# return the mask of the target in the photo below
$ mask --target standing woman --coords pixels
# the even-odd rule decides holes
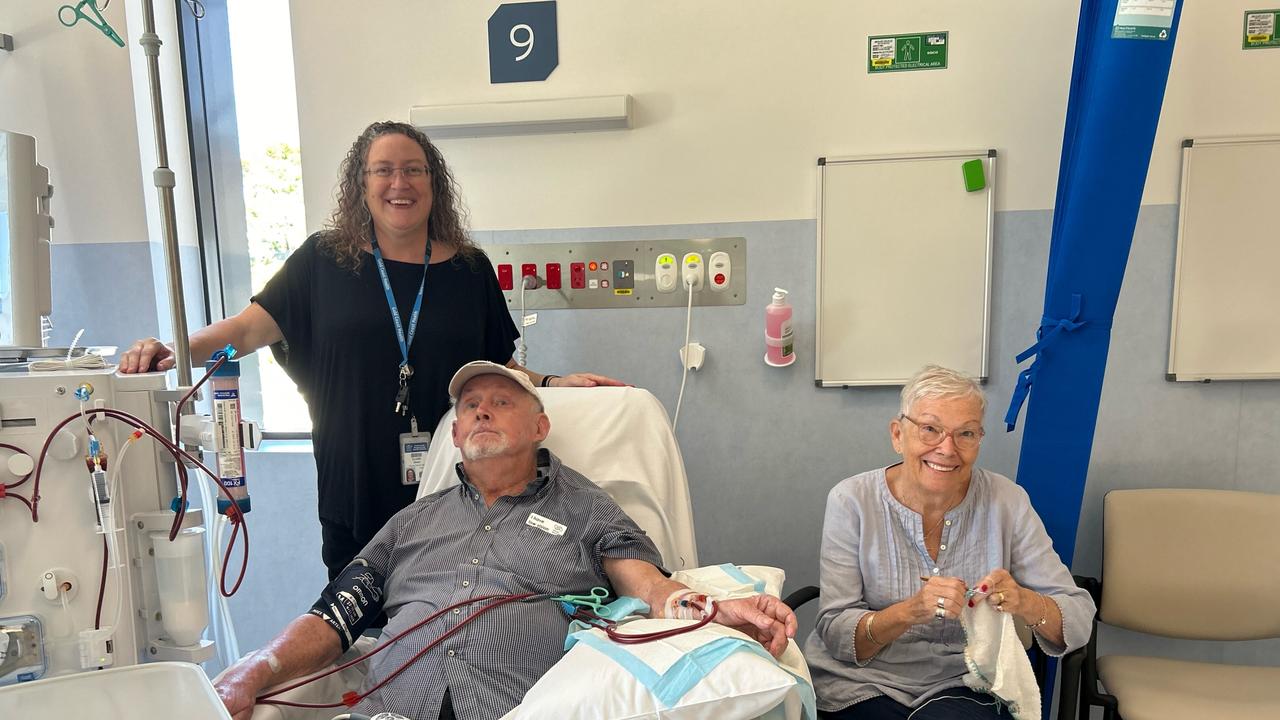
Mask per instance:
[[[243,312],[191,334],[192,360],[204,359],[228,343],[244,354],[268,345],[309,405],[317,470],[323,558],[332,580],[393,514],[413,501],[418,487],[404,482],[398,439],[405,432],[432,432],[449,405],[447,385],[457,368],[472,360],[489,360],[525,371],[535,384],[561,386],[620,385],[618,381],[594,374],[542,375],[517,366],[511,357],[518,334],[488,258],[467,236],[454,181],[440,153],[424,134],[409,124],[378,121],[361,132],[341,165],[338,201],[327,228],[305,240]],[[121,373],[173,368],[173,351],[154,338],[138,341],[121,356]]]

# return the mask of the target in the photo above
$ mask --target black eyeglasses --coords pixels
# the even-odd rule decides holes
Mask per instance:
[[[365,175],[371,175],[380,179],[392,179],[397,172],[402,174],[407,179],[416,179],[424,177],[429,174],[429,167],[422,165],[411,165],[402,167],[381,166],[365,170]]]
[[[963,450],[973,449],[980,444],[985,434],[985,430],[981,427],[975,428],[967,427],[956,430],[947,430],[937,423],[920,422],[904,414],[900,414],[899,418],[908,420],[916,426],[920,440],[927,446],[938,446],[950,434],[956,447]]]

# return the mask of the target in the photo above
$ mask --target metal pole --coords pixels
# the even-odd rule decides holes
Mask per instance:
[[[155,31],[153,0],[143,0],[144,32],[139,41],[147,57],[148,72],[157,160],[157,167],[153,174],[153,181],[159,193],[163,242],[167,266],[173,330],[176,367],[180,387],[192,385],[191,355],[187,328],[177,233],[174,197],[175,175],[168,165],[167,145],[158,58],[161,41]]]

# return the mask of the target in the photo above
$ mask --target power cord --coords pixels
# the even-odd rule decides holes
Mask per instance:
[[[688,298],[685,340],[682,353],[682,364],[683,368],[682,377],[677,403],[673,417],[672,429],[674,433],[678,425],[679,416],[689,368],[688,358],[690,337],[692,300],[694,289],[694,282],[686,275],[685,282],[688,289]]]

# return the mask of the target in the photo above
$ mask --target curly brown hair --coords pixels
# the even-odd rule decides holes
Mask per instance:
[[[362,263],[362,248],[370,244],[372,219],[365,200],[365,167],[369,150],[374,140],[384,135],[401,134],[417,142],[422,148],[427,159],[433,196],[432,207],[428,220],[428,235],[433,243],[454,248],[459,255],[469,260],[479,251],[466,232],[467,213],[455,186],[455,182],[442,156],[426,135],[412,125],[393,121],[380,121],[371,124],[358,136],[340,166],[336,206],[319,240],[320,247],[329,252],[340,266],[356,272]]]

